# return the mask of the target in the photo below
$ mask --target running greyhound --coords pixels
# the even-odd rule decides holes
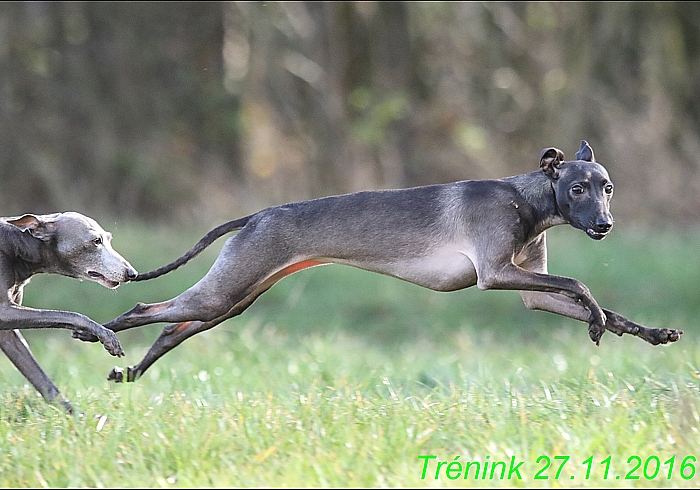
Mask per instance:
[[[0,286],[7,294],[0,296],[0,348],[45,399],[50,402],[57,401],[72,413],[72,407],[69,401],[64,397],[39,365],[18,329],[65,328],[100,341],[111,355],[122,357],[124,353],[117,338],[113,332],[79,313],[65,311],[34,309],[22,306],[23,290],[33,275],[40,273],[58,274],[75,278],[92,280],[108,288],[113,289],[137,277],[137,271],[110,246],[111,234],[102,229],[99,224],[92,219],[76,212],[40,215],[27,214],[23,216],[0,218]]]
[[[609,207],[614,187],[605,168],[595,161],[593,149],[583,140],[574,161],[565,161],[562,150],[547,147],[540,154],[541,170],[498,180],[465,181],[405,189],[360,192],[271,207],[252,215],[223,224],[206,235],[193,249],[171,264],[137,277],[137,281],[158,277],[184,264],[225,233],[240,230],[238,234],[228,239],[211,269],[198,283],[171,300],[153,304],[142,304],[104,325],[115,332],[156,322],[169,322],[141,362],[126,371],[116,366],[107,378],[117,382],[136,380],[160,357],[188,338],[243,312],[260,295],[285,276],[307,268],[330,263],[344,264],[402,279],[438,291],[452,291],[476,285],[480,289],[518,290],[529,309],[544,310],[589,323],[589,336],[597,345],[606,329],[618,335],[631,334],[654,344],[678,341],[681,330],[647,328],[599,306],[585,285],[575,279],[547,274],[545,229],[567,223],[599,241],[614,227]],[[81,332],[73,333],[84,340],[95,340]]]

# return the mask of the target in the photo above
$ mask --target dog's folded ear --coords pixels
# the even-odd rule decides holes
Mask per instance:
[[[540,158],[540,167],[553,181],[559,177],[559,167],[564,160],[565,157],[563,152],[556,148],[552,147],[550,148],[546,148],[542,150]]]
[[[23,231],[28,231],[33,236],[41,240],[48,241],[54,234],[56,229],[56,225],[55,221],[45,219],[41,216],[30,214],[26,214],[20,217],[8,219],[6,222],[19,228]]]
[[[595,162],[595,159],[593,151],[587,141],[583,140],[581,143],[580,149],[575,153],[575,157],[577,160]]]

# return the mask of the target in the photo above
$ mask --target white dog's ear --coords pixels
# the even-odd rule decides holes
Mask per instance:
[[[24,232],[27,231],[33,236],[38,239],[46,241],[50,240],[55,233],[56,229],[56,223],[52,220],[43,219],[39,216],[31,214],[26,214],[17,218],[10,218],[5,221],[10,224],[19,228]]]
[[[556,148],[552,147],[550,148],[546,148],[542,150],[540,158],[540,166],[546,175],[555,181],[559,176],[559,167],[563,162],[565,157],[563,152]]]

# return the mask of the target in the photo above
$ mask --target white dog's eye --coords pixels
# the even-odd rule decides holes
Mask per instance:
[[[97,237],[93,239],[92,242],[95,246],[99,246],[102,245],[103,241],[101,237]]]

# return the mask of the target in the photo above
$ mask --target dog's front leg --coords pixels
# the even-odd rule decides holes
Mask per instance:
[[[619,336],[626,334],[632,335],[642,339],[653,345],[664,344],[677,341],[684,331],[664,328],[659,329],[647,327],[636,323],[610,310],[603,309],[606,316],[605,329]],[[584,322],[588,321],[590,314],[587,309],[580,304],[565,296],[559,294],[528,291],[519,291],[524,303],[528,309],[546,311]]]
[[[575,303],[579,303],[585,308],[581,311],[587,312],[586,318],[576,318],[589,323],[589,336],[597,345],[606,329],[606,318],[605,314],[590,293],[589,289],[582,282],[571,278],[526,270],[510,262],[504,265],[487,269],[480,268],[477,286],[481,289],[491,289],[529,291],[560,294],[572,299]],[[561,313],[567,316],[574,318],[570,314]]]
[[[42,396],[46,400],[51,403],[59,402],[69,413],[73,413],[73,409],[69,401],[61,395],[58,389],[39,365],[22,335],[18,330],[0,330],[0,348],[3,352],[17,368]]]
[[[605,309],[604,310],[607,318],[606,329],[620,336],[626,333],[636,336],[644,340],[653,345],[664,344],[678,341],[683,332],[682,330],[663,328],[652,328],[643,326],[632,321],[615,312]]]
[[[86,316],[79,313],[57,310],[43,310],[14,305],[10,305],[1,310],[0,317],[0,330],[58,328],[70,329],[76,332],[86,332],[95,336],[103,344],[105,349],[112,355],[122,357],[124,352],[117,337],[112,331],[93,321]]]

